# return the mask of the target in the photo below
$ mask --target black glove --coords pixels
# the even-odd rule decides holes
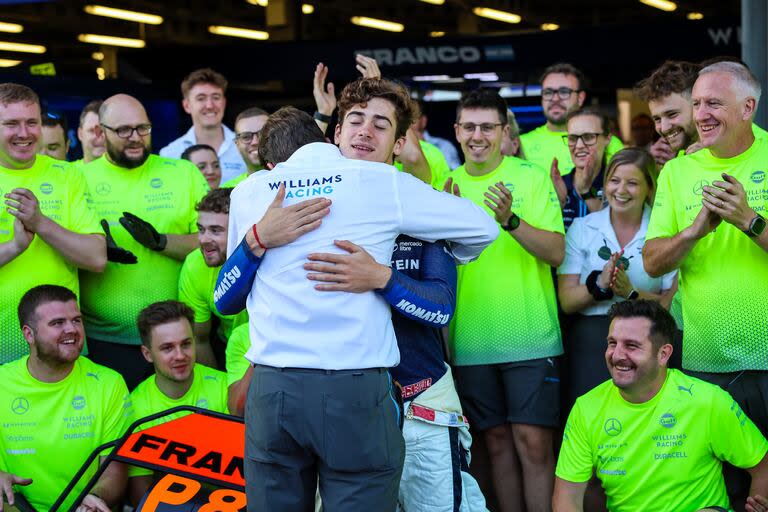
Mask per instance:
[[[112,262],[126,264],[137,264],[137,257],[130,251],[122,248],[117,245],[112,236],[110,230],[109,225],[106,219],[102,219],[100,223],[105,233],[106,237],[107,259]]]
[[[154,251],[160,251],[164,250],[167,244],[167,236],[163,234],[158,233],[156,229],[149,223],[138,217],[128,212],[123,212],[123,216],[119,220],[120,223],[137,242]]]

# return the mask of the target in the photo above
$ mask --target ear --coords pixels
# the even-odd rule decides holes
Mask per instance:
[[[459,144],[461,143],[460,136],[460,128],[458,123],[454,123],[455,136],[456,140]]]
[[[668,362],[673,352],[673,347],[670,343],[666,343],[659,348],[657,356],[658,357],[658,361],[661,366],[668,367]]]
[[[503,127],[502,132],[502,136],[506,138],[509,138],[510,134],[510,128],[509,124],[505,124]]]
[[[25,324],[22,328],[22,333],[25,340],[30,346],[31,347],[34,343],[34,332],[31,326]]]
[[[182,101],[182,105],[184,110],[187,114],[191,114],[191,110],[189,102],[185,97]]]
[[[335,126],[334,133],[334,144],[339,145],[340,143],[341,126],[341,122],[340,122]]]
[[[271,163],[266,163],[266,168],[271,171],[275,166],[275,164]]]
[[[754,115],[757,106],[755,98],[747,98],[743,110],[743,120],[750,120]]]
[[[403,137],[397,138],[395,141],[393,148],[393,153],[395,156],[399,156],[406,143],[406,138],[404,135]]]
[[[586,92],[584,91],[580,91],[578,94],[577,99],[579,107],[582,107],[586,98]]]
[[[141,351],[143,356],[147,362],[152,363],[153,363],[153,361],[152,356],[150,351],[146,346],[142,344],[141,347]]]

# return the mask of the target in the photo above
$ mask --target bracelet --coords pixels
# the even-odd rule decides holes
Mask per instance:
[[[257,232],[257,228],[256,224],[253,224],[252,228],[252,232],[254,236],[256,241],[260,248],[266,250],[267,248],[260,240],[260,239]]]
[[[332,116],[323,114],[318,111],[315,111],[313,115],[314,119],[324,123],[328,124],[332,121]]]
[[[600,301],[612,299],[614,295],[613,291],[610,289],[605,290],[601,288],[597,285],[597,279],[602,272],[599,270],[595,270],[589,274],[585,283],[588,291],[594,298],[596,301]]]

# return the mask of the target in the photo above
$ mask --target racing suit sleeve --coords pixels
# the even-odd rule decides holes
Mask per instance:
[[[390,279],[384,288],[377,290],[399,314],[429,327],[441,327],[447,325],[451,318],[455,307],[456,299],[457,273],[453,258],[449,253],[444,242],[424,243],[421,264],[421,280],[416,280],[393,268]]]
[[[247,244],[245,237],[223,265],[219,273],[214,291],[214,304],[220,313],[226,315],[232,315],[242,312],[246,307],[246,300],[252,288],[261,259],[253,254]]]

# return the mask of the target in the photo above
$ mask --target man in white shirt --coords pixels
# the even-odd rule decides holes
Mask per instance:
[[[194,70],[181,82],[182,104],[185,112],[192,117],[193,126],[183,135],[160,150],[161,157],[179,158],[187,147],[198,144],[207,144],[216,150],[219,158],[222,174],[221,184],[245,172],[246,166],[235,144],[235,133],[223,124],[222,120],[226,106],[226,90],[228,83],[224,76],[209,68]]]
[[[305,510],[313,501],[317,474],[324,505],[330,510],[394,510],[403,459],[403,443],[399,428],[400,411],[395,403],[388,369],[400,361],[387,303],[374,293],[318,292],[307,278],[302,264],[312,252],[340,252],[333,244],[334,239],[352,239],[382,264],[388,264],[396,236],[402,232],[428,241],[451,239],[453,255],[460,263],[472,260],[498,236],[498,228],[487,215],[468,201],[439,192],[386,164],[344,159],[336,147],[321,142],[323,137],[310,116],[290,107],[273,114],[261,133],[260,154],[267,167],[283,161],[270,172],[251,176],[233,192],[230,217],[230,247],[234,247],[262,216],[283,184],[287,205],[322,195],[332,201],[331,211],[319,227],[286,246],[271,248],[269,241],[262,241],[266,250],[248,299],[251,345],[247,357],[255,366],[246,409],[247,438],[245,471],[249,506],[267,510]],[[403,88],[383,79],[362,79],[354,83],[361,100],[340,113],[336,136],[347,154],[387,154],[380,161],[392,162],[392,155],[401,150],[413,114],[409,96]]]

